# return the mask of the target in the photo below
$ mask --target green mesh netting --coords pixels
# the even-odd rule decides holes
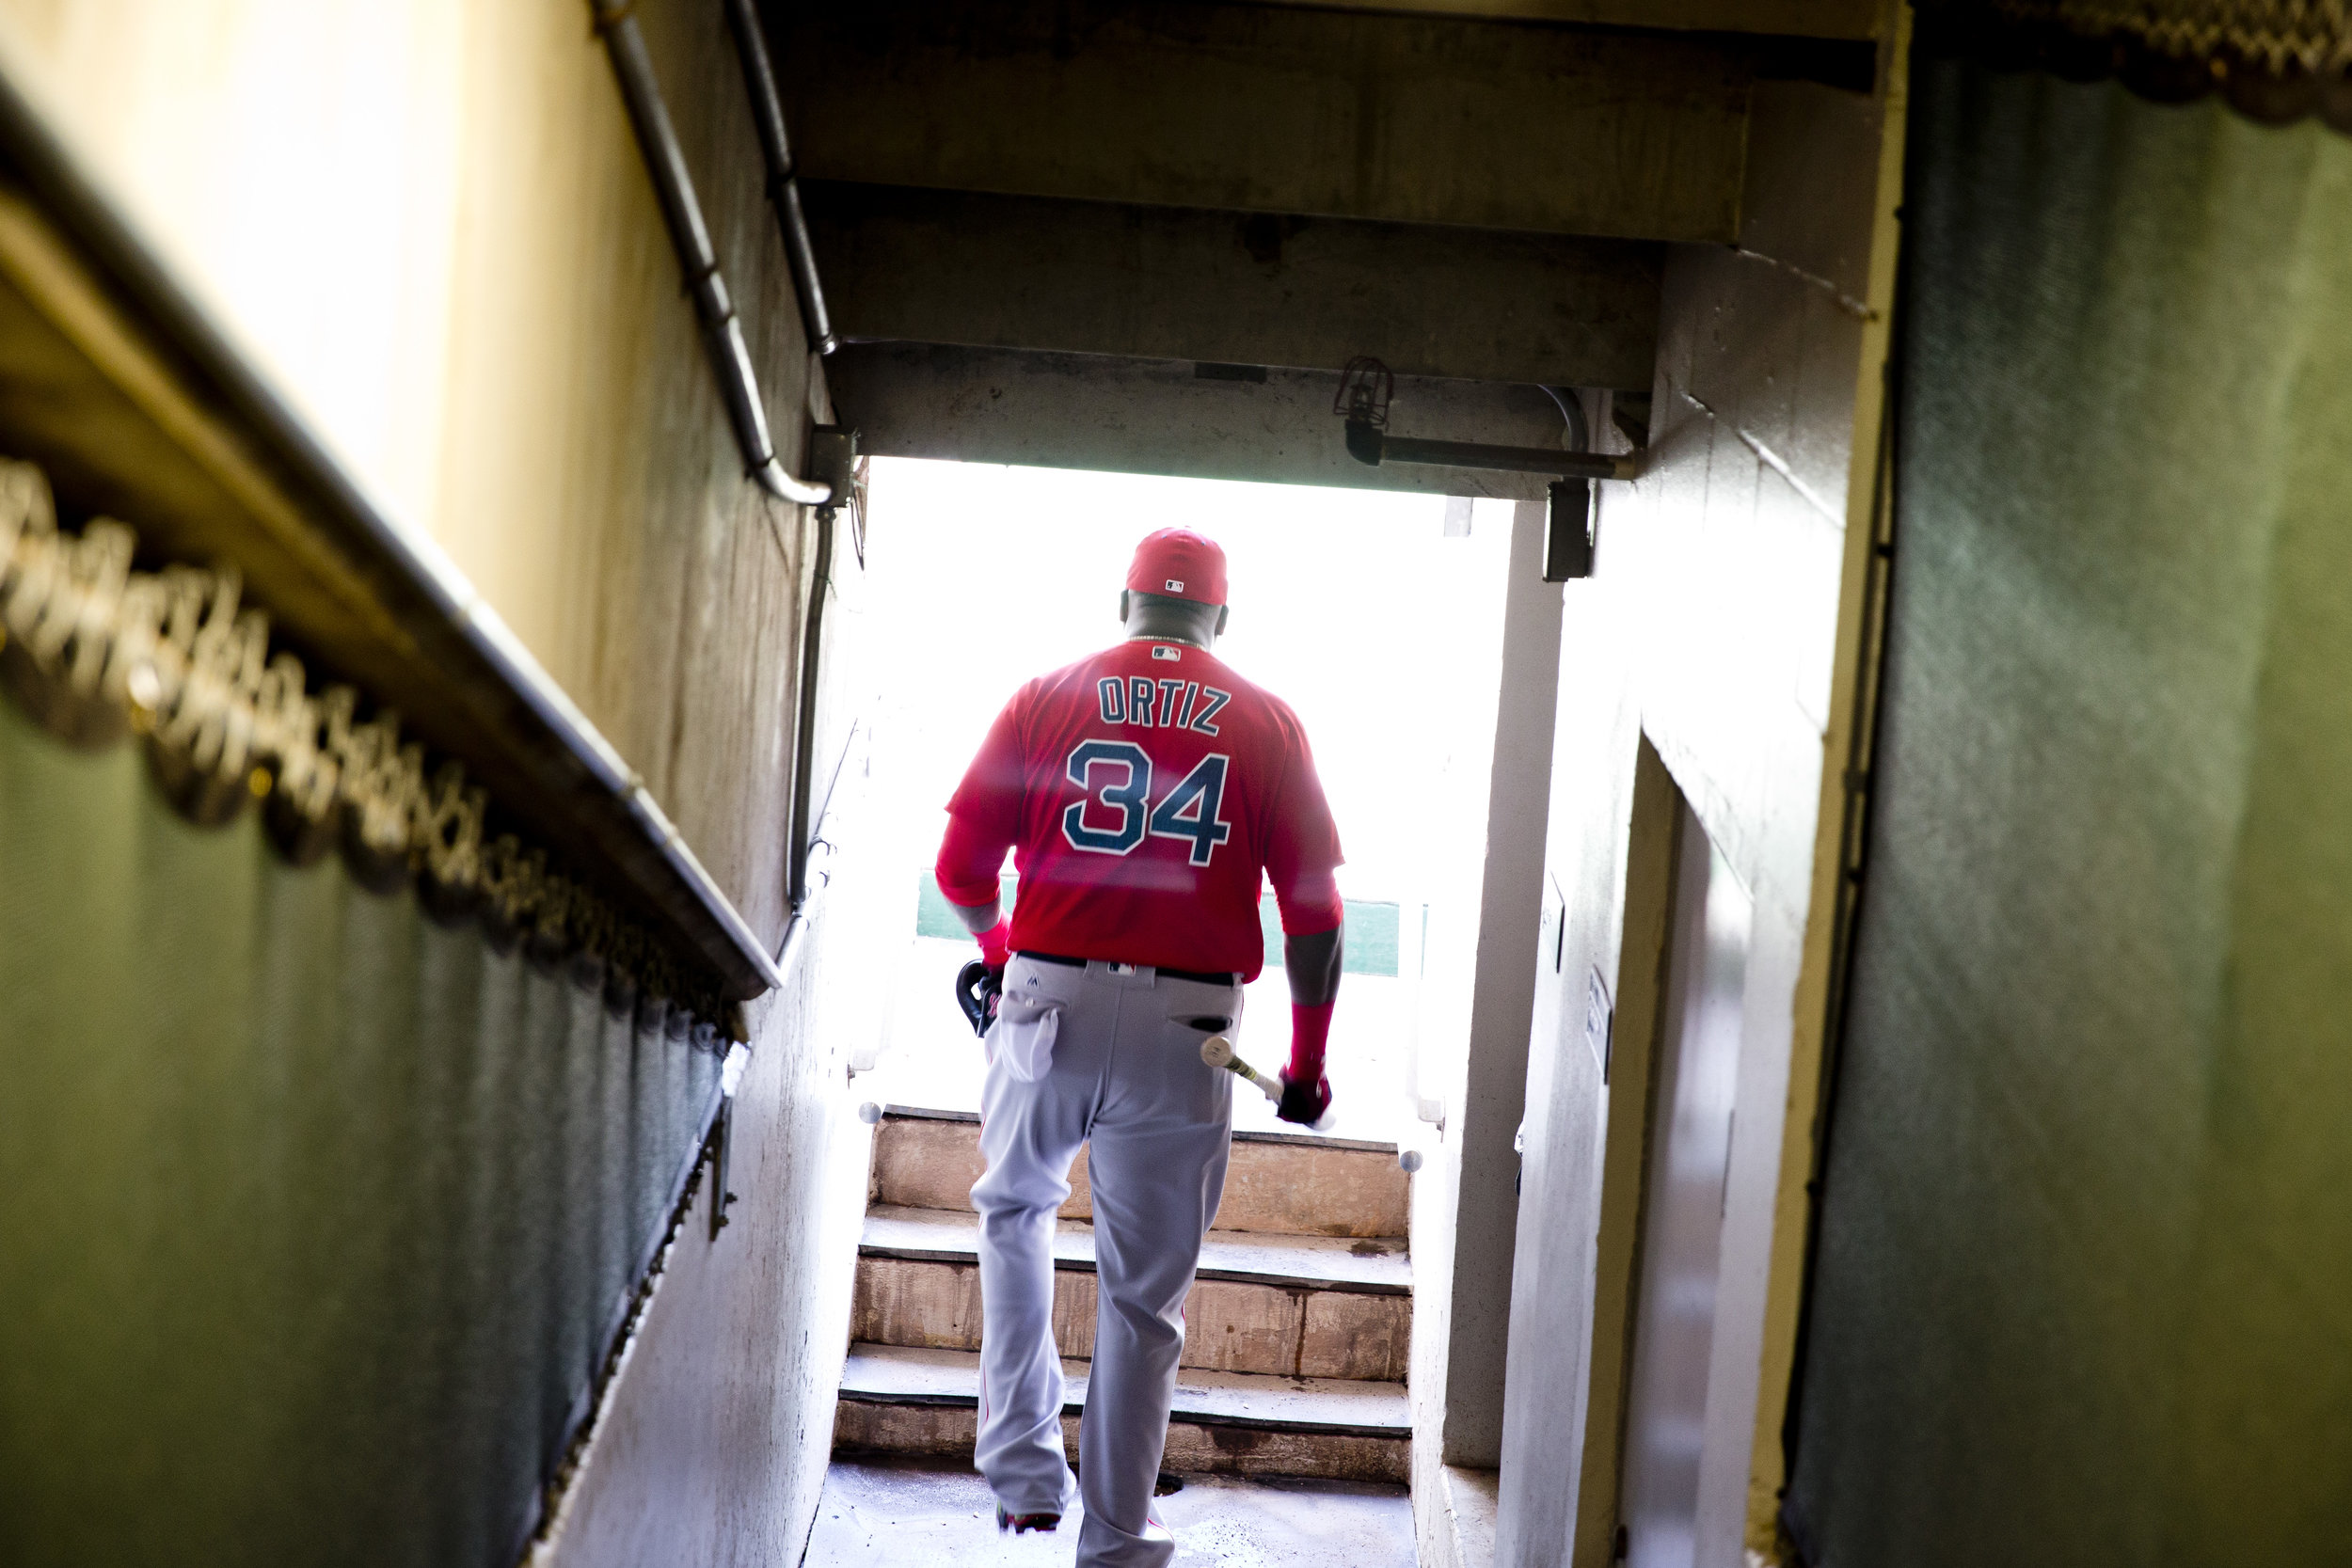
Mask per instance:
[[[2164,109],[2124,91],[1923,62],[1911,123],[1895,584],[1873,837],[1838,1085],[1787,1518],[1815,1568],[2332,1562],[2352,1560],[2352,142],[2313,125],[2265,131],[2212,103]]]
[[[168,814],[129,745],[94,757],[63,750],[0,702],[0,1560],[11,1564],[505,1564],[516,1555],[670,1209],[714,1100],[719,1066],[708,1053],[609,1018],[598,998],[488,949],[478,931],[434,927],[406,895],[383,900],[357,889],[335,862],[297,871],[275,860],[252,814],[220,832],[198,832]]]

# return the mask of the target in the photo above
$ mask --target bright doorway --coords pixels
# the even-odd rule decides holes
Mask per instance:
[[[942,1110],[977,1110],[983,1058],[950,996],[953,976],[974,949],[930,879],[949,796],[992,720],[1022,681],[1095,651],[1119,637],[1116,599],[1135,542],[1151,530],[1183,523],[1216,537],[1231,560],[1232,621],[1218,656],[1296,708],[1308,732],[1348,858],[1338,878],[1347,905],[1346,966],[1331,1042],[1339,1137],[1413,1145],[1430,1135],[1417,1091],[1441,1055],[1467,1049],[1512,505],[1428,496],[905,460],[877,460],[871,475],[863,684],[872,691],[872,821],[886,825],[874,870],[888,892],[876,922],[888,982],[879,1056],[860,1061],[859,1098]],[[1267,900],[1268,968],[1247,993],[1244,1053],[1270,1072],[1288,1053],[1288,999],[1271,899]],[[1235,1097],[1237,1129],[1278,1130],[1270,1105],[1250,1094]]]

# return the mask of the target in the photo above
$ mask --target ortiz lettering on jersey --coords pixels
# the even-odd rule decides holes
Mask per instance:
[[[1106,677],[1097,683],[1101,720],[1104,724],[1187,728],[1214,737],[1219,733],[1214,720],[1233,698],[1231,692],[1192,681],[1131,677]]]
[[[1288,705],[1233,673],[1204,649],[1138,639],[1027,683],[1002,711],[948,807],[952,818],[936,874],[950,901],[979,906],[993,897],[1006,850],[1012,849],[1021,882],[1010,932],[1014,948],[1255,977],[1264,958],[1257,905],[1261,885],[1271,879],[1289,933],[1330,930],[1340,920],[1332,870],[1341,862],[1338,840],[1302,728]],[[1161,673],[1171,663],[1185,666],[1182,679]]]

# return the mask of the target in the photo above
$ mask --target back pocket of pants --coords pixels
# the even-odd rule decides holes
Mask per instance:
[[[997,1015],[986,1037],[990,1062],[1002,1067],[1017,1082],[1038,1082],[1050,1070],[1063,1004],[1059,1001],[1034,1001],[1009,993],[1000,1000]]]

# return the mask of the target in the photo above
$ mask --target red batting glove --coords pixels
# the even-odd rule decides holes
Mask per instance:
[[[1327,1112],[1333,1095],[1324,1072],[1325,1053],[1334,1005],[1304,1006],[1293,1003],[1294,1034],[1290,1063],[1279,1074],[1283,1086],[1277,1111],[1278,1118],[1311,1127]]]
[[[992,927],[977,936],[983,961],[990,969],[1001,973],[1010,958],[1009,918],[1000,918]]]

